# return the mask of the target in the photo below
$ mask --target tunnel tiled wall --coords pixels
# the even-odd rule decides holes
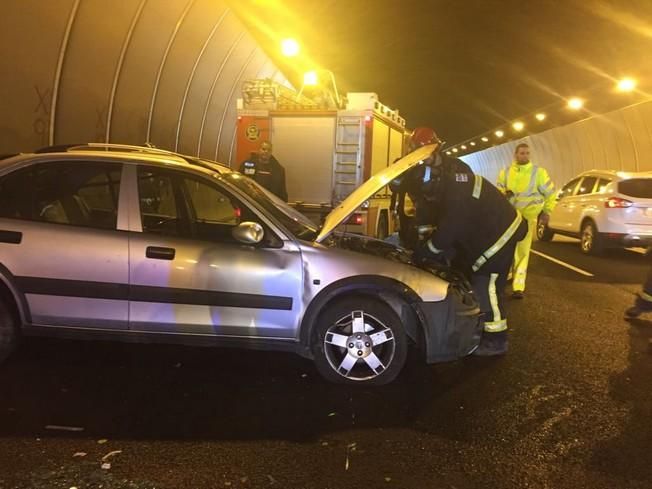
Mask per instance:
[[[652,171],[652,100],[609,113],[589,118],[578,122],[497,146],[462,157],[473,169],[495,183],[500,169],[510,164],[515,146],[523,140],[531,146],[532,161],[546,167],[559,188],[579,173],[593,169],[607,169],[625,171]]]
[[[236,102],[242,80],[252,78],[272,78],[284,85],[288,82],[223,0],[122,0],[111,2],[100,0],[21,0],[3,3],[3,27],[0,31],[0,57],[4,65],[0,79],[0,153],[27,151],[46,145],[94,141],[139,144],[148,141],[160,147],[230,163],[235,155]]]

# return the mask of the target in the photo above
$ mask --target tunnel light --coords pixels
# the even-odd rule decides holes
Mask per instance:
[[[584,107],[584,100],[581,100],[583,99],[576,97],[572,97],[574,98],[569,99],[567,104],[570,109],[574,110],[578,110]]]
[[[617,85],[617,90],[621,92],[630,92],[634,90],[636,88],[637,84],[636,80],[632,78],[627,77],[620,80],[619,81]]]
[[[451,155],[451,151],[446,151],[446,155]]]
[[[471,143],[470,141],[470,145],[472,146],[475,146],[476,144],[476,143],[472,141]]]
[[[517,121],[512,124],[513,129],[518,132],[522,131],[524,128],[524,123],[520,121]]]
[[[466,150],[467,148],[467,146],[465,145],[461,145],[461,149],[463,150]]]
[[[498,130],[494,133],[497,138],[502,138],[504,135],[504,131],[500,130]]]
[[[291,38],[281,40],[281,51],[284,56],[289,57],[294,57],[298,55],[300,50],[300,46],[296,40]]]
[[[540,122],[544,121],[546,118],[546,114],[544,113],[537,113],[535,116],[536,120],[538,120]]]
[[[487,142],[490,140],[486,137],[482,137],[481,139],[483,142]]]
[[[304,74],[304,85],[309,86],[314,86],[318,85],[319,81],[319,79],[316,71],[309,71]]]
[[[458,149],[457,148],[453,148],[452,151],[454,153],[458,153]]]

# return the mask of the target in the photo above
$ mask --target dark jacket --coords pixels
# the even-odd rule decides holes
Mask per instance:
[[[442,155],[442,176],[437,189],[438,194],[434,200],[424,202],[425,213],[421,212],[418,218],[420,223],[435,223],[437,228],[430,238],[433,248],[444,251],[455,249],[461,251],[467,260],[472,264],[501,238],[514,222],[517,217],[517,212],[500,191],[488,181],[479,175],[475,175],[469,166],[460,160]],[[521,225],[511,239],[522,240],[527,230],[526,225]]]
[[[287,202],[288,198],[287,194],[284,169],[274,157],[270,156],[268,163],[263,163],[259,161],[259,156],[253,153],[252,157],[242,163],[239,170],[244,175],[254,180],[262,186],[283,200]]]

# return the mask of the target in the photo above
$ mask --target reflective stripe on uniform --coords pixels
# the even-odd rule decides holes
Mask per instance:
[[[430,239],[427,242],[427,246],[430,251],[435,254],[438,254],[442,252],[444,250],[441,250],[435,247]]]
[[[539,187],[539,191],[546,197],[550,196],[553,193],[554,189],[554,183],[549,179],[547,182]]]
[[[508,330],[507,329],[507,323],[506,319],[502,319],[498,321],[486,322],[484,324],[484,330],[489,333],[496,333]]]
[[[534,205],[541,205],[545,203],[545,199],[539,195],[535,197],[524,197],[515,199],[514,206],[515,208],[520,209]]]
[[[639,294],[640,298],[648,302],[652,302],[652,295],[649,294],[644,291]]]
[[[472,193],[473,198],[478,199],[480,198],[480,196],[482,188],[482,177],[478,175],[474,175],[475,179],[474,185],[473,194]]]
[[[514,234],[518,228],[522,220],[521,214],[517,212],[517,216],[509,227],[498,240],[477,259],[472,268],[474,272],[478,271],[483,265],[505,245]]]
[[[490,275],[490,279],[488,289],[488,293],[491,306],[493,314],[493,322],[499,321],[502,319],[500,310],[498,304],[498,299],[496,291],[496,281],[499,274],[493,273]]]
[[[533,165],[531,171],[530,181],[526,190],[522,192],[515,193],[515,197],[513,203],[515,207],[520,208],[526,207],[532,205],[536,205],[535,203],[527,200],[532,198],[537,197],[541,198],[536,191],[536,184],[537,176],[539,168],[538,166]],[[542,199],[540,203],[543,203],[543,199]]]

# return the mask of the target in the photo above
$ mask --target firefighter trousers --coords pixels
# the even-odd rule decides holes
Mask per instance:
[[[537,223],[537,218],[527,219],[528,229],[525,238],[516,244],[513,260],[513,290],[523,292],[525,289],[525,285],[530,253],[531,248]]]
[[[479,304],[484,323],[484,332],[489,333],[499,333],[507,330],[507,322],[504,305],[504,291],[519,238],[525,235],[526,221],[523,221],[514,236],[506,243],[504,247],[471,276],[472,287]]]

